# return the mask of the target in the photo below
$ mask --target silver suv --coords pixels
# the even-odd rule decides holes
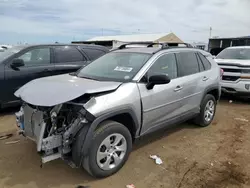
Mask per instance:
[[[222,85],[222,90],[224,93],[243,96],[250,97],[250,46],[239,46],[237,47],[231,47],[227,48],[224,50],[219,54],[218,55],[215,60],[222,69],[224,73],[223,74],[221,85]]]
[[[201,50],[185,47],[187,48],[170,47],[166,44],[160,44],[156,47],[151,45],[134,48],[125,45],[99,58],[75,73],[42,78],[31,81],[16,91],[15,95],[21,98],[24,103],[20,111],[16,113],[17,123],[21,133],[36,142],[37,150],[41,155],[42,163],[61,158],[68,161],[71,166],[82,167],[95,177],[104,177],[114,174],[124,165],[132,149],[132,144],[136,139],[160,129],[191,119],[199,126],[208,126],[212,121],[215,114],[217,102],[220,96],[220,69],[209,54]]]

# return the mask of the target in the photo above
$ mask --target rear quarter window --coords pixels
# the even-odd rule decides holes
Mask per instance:
[[[196,54],[199,65],[200,70],[201,72],[206,70],[205,69],[205,68],[203,63],[200,58],[198,54]]]
[[[202,62],[205,68],[205,70],[207,70],[211,69],[211,64],[205,56],[200,53],[198,53],[198,55]]]
[[[82,49],[91,60],[94,60],[105,54],[106,54],[106,52],[98,49],[86,48],[82,48]]]

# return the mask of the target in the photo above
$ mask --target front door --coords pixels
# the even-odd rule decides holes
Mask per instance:
[[[141,95],[143,112],[143,123],[141,131],[141,135],[154,131],[164,126],[166,126],[169,121],[173,120],[179,116],[181,112],[180,108],[181,106],[182,84],[179,79],[175,54],[173,53],[169,53],[161,56],[157,59],[147,72],[143,78],[144,82],[151,76],[149,75],[167,74],[171,79],[170,83],[161,85],[155,85],[150,91],[146,87],[146,83],[138,83],[139,90]]]
[[[54,68],[54,64],[51,61],[51,51],[50,47],[40,47],[36,48],[30,49],[23,53],[18,57],[15,58],[19,59],[23,60],[25,65],[14,70],[10,65],[12,61],[5,65],[5,80],[6,86],[4,91],[2,92],[5,92],[5,97],[3,100],[4,103],[9,103],[14,102],[18,100],[14,95],[14,92],[20,88],[22,86],[28,82],[34,79],[42,77],[49,76],[53,75]]]

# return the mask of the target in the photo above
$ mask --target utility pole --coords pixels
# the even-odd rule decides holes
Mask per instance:
[[[210,25],[210,29],[209,38],[213,37],[212,36],[212,27]]]
[[[209,34],[208,47],[207,51],[208,50],[209,53],[210,51],[210,40],[212,36],[212,27],[210,25]]]

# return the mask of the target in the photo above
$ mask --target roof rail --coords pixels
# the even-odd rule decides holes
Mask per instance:
[[[116,49],[123,49],[127,47],[125,46],[132,45],[145,45],[145,47],[153,47],[151,46],[156,45],[160,43],[146,42],[132,42],[124,44],[123,44]]]
[[[125,46],[132,45],[145,45],[145,47],[153,47],[155,45],[161,45],[161,49],[164,49],[174,47],[179,47],[174,45],[183,44],[188,48],[192,48],[194,47],[190,44],[186,43],[169,43],[163,42],[165,43],[161,42],[157,43],[158,42],[132,42],[130,43],[123,44],[117,48],[116,47],[116,51],[118,49],[124,49],[127,47]]]
[[[181,44],[186,45],[187,48],[193,48],[193,46],[191,44],[187,43],[168,43],[171,44]]]

